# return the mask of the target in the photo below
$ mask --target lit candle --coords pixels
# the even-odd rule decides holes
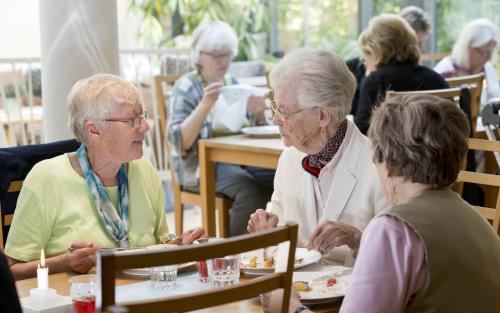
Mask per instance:
[[[48,267],[45,266],[45,258],[44,251],[42,248],[41,253],[40,264],[38,264],[37,273],[37,280],[38,290],[43,291],[48,291]]]

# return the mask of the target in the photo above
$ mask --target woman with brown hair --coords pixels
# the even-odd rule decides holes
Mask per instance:
[[[363,133],[367,132],[371,115],[373,109],[384,97],[387,90],[403,91],[439,89],[448,88],[447,83],[438,73],[418,64],[419,54],[415,32],[403,18],[394,14],[381,14],[371,20],[367,28],[363,31],[358,40],[358,45],[367,70],[370,74],[365,78],[360,88],[358,107],[353,121]]]
[[[420,95],[403,97],[387,101],[373,113],[369,134],[373,149],[373,157],[385,195],[392,205],[371,222],[364,233],[352,279],[341,312],[373,312],[490,312],[494,309],[500,283],[500,239],[482,215],[451,190],[468,149],[469,126],[465,114],[451,101],[432,96]]]
[[[358,254],[347,292],[342,304],[341,313],[358,312],[492,312],[495,306],[500,280],[500,239],[482,215],[451,190],[460,170],[461,163],[467,152],[469,128],[466,116],[452,101],[428,95],[411,95],[388,100],[374,111],[368,135],[372,142],[373,158],[382,187],[390,206],[373,219],[363,233]],[[310,312],[303,309],[296,294],[290,302],[290,312]],[[321,238],[326,241],[335,238]]]

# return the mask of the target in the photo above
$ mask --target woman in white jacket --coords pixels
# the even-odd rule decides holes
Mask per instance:
[[[345,264],[348,250],[357,250],[362,231],[377,212],[385,208],[386,202],[378,182],[375,167],[371,158],[370,142],[346,116],[349,113],[355,89],[355,80],[344,62],[336,56],[326,51],[315,49],[297,49],[286,55],[283,61],[271,72],[270,80],[274,95],[273,103],[274,117],[273,122],[279,126],[280,132],[287,147],[281,155],[276,173],[270,211],[259,210],[251,216],[248,226],[249,231],[263,230],[284,222],[293,221],[299,223],[298,245],[318,250],[325,253],[325,259]]]

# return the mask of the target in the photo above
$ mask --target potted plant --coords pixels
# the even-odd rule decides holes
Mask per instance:
[[[130,9],[140,13],[143,19],[143,23],[139,30],[139,35],[142,41],[153,46],[161,46],[172,42],[172,38],[179,34],[191,34],[200,23],[212,20],[222,20],[230,24],[235,30],[239,39],[239,53],[236,60],[250,60],[259,57],[257,42],[267,42],[266,35],[271,19],[271,11],[269,1],[261,0],[234,1],[230,0],[131,0]],[[171,34],[166,30],[172,30]]]

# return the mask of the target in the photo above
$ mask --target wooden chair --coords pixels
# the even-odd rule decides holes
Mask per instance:
[[[472,183],[484,186],[491,186],[500,190],[500,176],[494,174],[474,172],[461,170],[457,179],[457,184],[466,183]],[[492,208],[490,207],[481,207],[475,206],[485,217],[488,220],[492,222],[492,226],[496,233],[500,235],[500,191],[497,197],[496,206]],[[469,138],[469,150],[478,150],[492,152],[500,152],[500,141],[493,141],[481,139]]]
[[[447,78],[446,81],[450,87],[455,87],[468,86],[470,90],[471,103],[470,104],[472,124],[472,129],[475,133],[477,119],[480,113],[481,93],[482,95],[483,84],[485,77],[484,73],[480,73],[478,74],[463,76],[459,77]]]
[[[169,165],[168,151],[167,128],[167,105],[169,96],[165,89],[165,84],[172,86],[179,77],[180,76],[175,75],[173,76],[154,76],[157,108],[159,115],[159,122],[160,124],[162,148],[164,149],[164,160],[166,165]],[[173,171],[171,171],[171,180],[174,196],[175,231],[178,236],[183,232],[183,224],[184,220],[183,216],[184,206],[186,204],[201,206],[202,200],[199,193],[183,190],[177,182]],[[225,237],[229,236],[229,214],[232,203],[231,199],[221,196],[217,196],[215,200],[218,214],[219,228],[219,237]]]
[[[258,278],[248,280],[229,287],[215,288],[187,294],[160,298],[150,301],[118,303],[127,308],[129,313],[142,312],[184,312],[239,301],[272,291],[271,312],[288,312],[291,284],[294,264],[298,225],[294,223],[287,224],[267,231],[249,234],[230,238],[226,240],[206,244],[194,245],[187,245],[172,249],[148,251],[124,251],[100,250],[97,256],[97,271],[99,279],[101,295],[97,295],[97,301],[101,300],[102,310],[115,303],[115,280],[118,273],[126,269],[176,264],[203,259],[211,259],[236,254],[279,244],[279,249],[275,267],[275,272]]]
[[[3,213],[5,212],[2,207],[2,201],[0,201],[0,215],[1,219],[0,236],[0,250],[3,250],[5,245],[8,233],[8,228],[12,224],[12,220],[14,215],[13,213]],[[7,190],[7,194],[18,193],[19,193],[22,187],[23,181],[24,180],[20,180],[16,181],[12,181],[9,186]],[[4,237],[4,229],[6,230],[5,235]],[[14,210],[8,210],[12,212]]]
[[[420,62],[435,62],[439,61],[450,54],[449,52],[441,52],[439,53],[435,53],[421,54],[420,57]]]
[[[42,160],[57,156],[67,152],[75,151],[80,145],[75,139],[54,142],[45,144],[29,145],[4,148],[0,148],[0,217],[1,221],[0,234],[0,247],[2,250],[7,238],[9,228],[12,222],[18,195],[22,187],[24,179],[35,164]]]
[[[459,88],[450,88],[446,89],[436,89],[432,90],[410,91],[397,91],[387,90],[385,99],[390,99],[391,97],[404,95],[411,94],[421,94],[432,95],[440,97],[454,100],[461,96],[461,89]]]

